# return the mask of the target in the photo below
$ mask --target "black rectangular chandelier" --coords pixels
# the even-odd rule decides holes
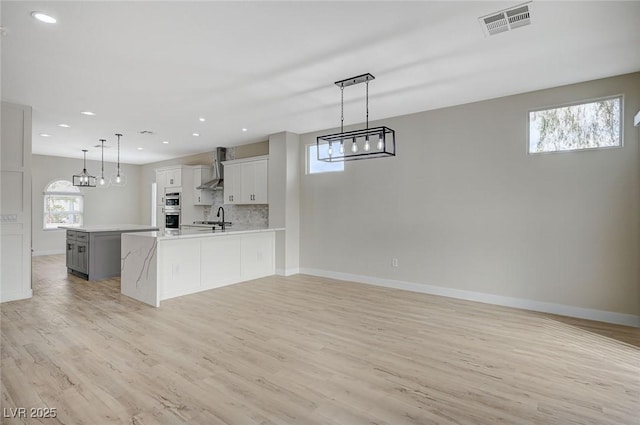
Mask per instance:
[[[368,83],[376,77],[369,73],[335,82],[341,90],[341,132],[317,137],[317,160],[328,162],[334,162],[396,156],[395,131],[385,126],[369,128],[368,93]],[[366,128],[344,132],[344,87],[359,84],[364,82],[366,86]]]
[[[86,169],[86,154],[89,150],[83,149],[83,169],[81,173],[76,175],[72,175],[72,182],[73,186],[88,187],[96,187],[96,177],[89,174]]]

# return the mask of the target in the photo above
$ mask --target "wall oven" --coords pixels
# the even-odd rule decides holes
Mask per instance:
[[[165,213],[165,228],[168,229],[175,230],[179,230],[180,228],[180,211],[170,211],[166,210]]]
[[[165,205],[164,209],[165,221],[165,229],[170,230],[179,230],[181,222],[181,192],[167,192],[165,196]]]
[[[172,209],[180,209],[180,200],[181,196],[180,192],[169,192],[171,193],[166,193],[165,198],[165,207],[167,210]]]

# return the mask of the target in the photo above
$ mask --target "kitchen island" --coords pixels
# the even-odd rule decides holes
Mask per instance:
[[[145,232],[122,234],[121,293],[132,298],[156,307],[161,306],[159,301],[275,274],[275,232],[283,230],[271,228],[249,229],[235,228],[227,231],[212,231],[208,229],[193,229],[176,232]]]
[[[156,226],[143,225],[118,224],[114,225],[87,225],[80,227],[62,226],[58,227],[66,230],[66,264],[68,272],[88,280],[95,280],[120,276],[121,240],[121,234],[125,232],[142,232],[159,230]]]

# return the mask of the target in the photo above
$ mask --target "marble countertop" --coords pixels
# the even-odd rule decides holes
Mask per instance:
[[[183,239],[198,238],[215,237],[246,233],[253,233],[277,231],[283,231],[285,228],[260,228],[235,226],[224,231],[216,230],[213,232],[208,228],[199,228],[185,229],[178,231],[156,231],[131,233],[131,236],[147,238],[155,238],[158,240],[170,240]]]
[[[65,226],[59,226],[59,228],[64,229],[73,230],[83,232],[106,232],[117,231],[121,232],[142,231],[151,231],[158,230],[158,227],[154,226],[146,225],[120,224],[115,224],[113,225],[87,225],[79,227]]]

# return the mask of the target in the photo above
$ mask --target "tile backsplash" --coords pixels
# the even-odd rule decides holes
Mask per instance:
[[[217,211],[220,206],[224,207],[225,215],[225,221],[233,222],[233,225],[256,227],[268,227],[268,205],[225,205],[223,201],[223,190],[218,190],[213,192],[213,202],[212,206],[205,206],[203,212],[203,220],[217,221],[220,218],[216,217]]]

